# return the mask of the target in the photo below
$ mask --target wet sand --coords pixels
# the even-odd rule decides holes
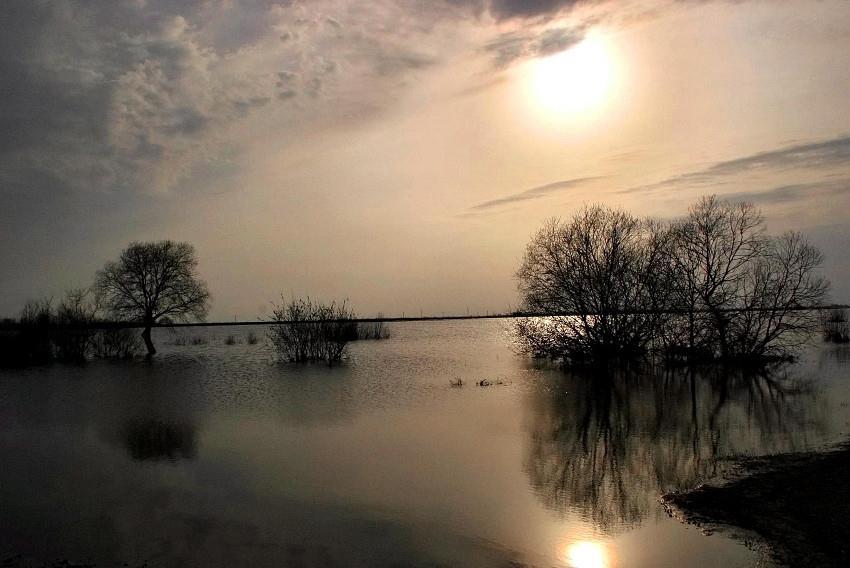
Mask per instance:
[[[766,545],[773,560],[781,566],[804,567],[850,566],[850,442],[825,452],[790,454],[740,460],[722,482],[703,485],[689,492],[664,495],[663,500],[671,514],[708,531],[717,530],[747,541]]]

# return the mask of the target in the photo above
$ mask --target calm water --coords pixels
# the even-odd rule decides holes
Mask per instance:
[[[798,364],[773,375],[742,376],[718,373],[588,377],[537,366],[512,352],[504,321],[395,323],[389,341],[353,343],[349,361],[340,368],[275,364],[268,346],[246,344],[247,328],[186,330],[182,334],[207,338],[206,345],[174,345],[178,335],[157,329],[161,355],[152,363],[93,362],[83,367],[57,365],[23,371],[0,371],[0,560],[17,553],[40,562],[61,558],[101,565],[200,566],[358,566],[559,567],[758,566],[760,555],[720,535],[707,536],[666,516],[657,499],[662,492],[689,487],[717,473],[724,457],[814,448],[845,438],[850,415],[850,351],[817,346]],[[501,380],[498,386],[476,387],[480,379]],[[463,379],[463,388],[451,388],[449,380]],[[242,343],[224,345],[232,332]]]

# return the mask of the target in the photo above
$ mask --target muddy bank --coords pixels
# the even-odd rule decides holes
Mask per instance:
[[[727,482],[702,486],[689,492],[665,495],[663,499],[671,514],[708,530],[719,530],[744,539],[755,537],[764,541],[773,559],[780,565],[800,567],[850,566],[850,443],[822,453],[792,454],[746,459],[738,463]]]

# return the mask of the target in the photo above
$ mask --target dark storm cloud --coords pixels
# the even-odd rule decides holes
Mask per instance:
[[[500,198],[483,202],[471,207],[469,211],[482,211],[492,209],[500,206],[524,201],[540,199],[550,194],[574,188],[602,178],[600,177],[585,177],[559,181],[539,186]]]
[[[627,189],[621,193],[628,193],[674,187],[702,187],[718,185],[737,175],[759,172],[788,170],[793,169],[818,169],[846,165],[850,165],[850,135],[817,142],[801,144],[775,150],[766,151],[716,163],[708,167],[670,177],[659,182]]]

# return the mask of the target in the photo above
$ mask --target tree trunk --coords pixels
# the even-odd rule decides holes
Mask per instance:
[[[145,343],[147,350],[147,357],[149,358],[156,354],[156,350],[153,343],[151,339],[151,323],[147,323],[142,333],[142,337]]]

